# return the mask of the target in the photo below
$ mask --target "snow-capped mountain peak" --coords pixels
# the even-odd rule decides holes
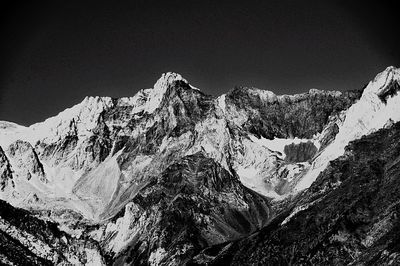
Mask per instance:
[[[165,91],[167,87],[177,81],[182,81],[186,83],[188,83],[186,79],[183,78],[180,74],[172,72],[166,72],[165,74],[164,72],[154,85],[154,90],[158,90]]]
[[[380,73],[369,83],[365,89],[364,93],[364,97],[370,97],[371,94],[376,95],[384,102],[386,102],[388,97],[395,95],[400,89],[400,69],[390,66]]]
[[[155,86],[151,89],[144,90],[143,92],[147,99],[146,100],[145,104],[143,106],[143,110],[148,113],[152,113],[157,109],[169,87],[175,82],[180,81],[187,83],[187,81],[179,74],[171,72],[169,72],[162,74],[162,75],[154,85]]]
[[[113,106],[112,97],[103,97],[95,96],[97,97],[86,96],[82,102],[61,112],[56,116],[47,119],[43,122],[37,123],[28,127],[31,131],[31,136],[29,139],[32,144],[38,140],[47,139],[47,141],[55,141],[69,134],[73,129],[79,135],[88,135],[97,126],[99,115],[105,110]],[[70,128],[75,127],[77,128]]]

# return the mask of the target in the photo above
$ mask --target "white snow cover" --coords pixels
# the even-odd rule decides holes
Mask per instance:
[[[105,236],[111,235],[115,236],[111,242],[110,241],[108,248],[116,253],[118,253],[131,243],[134,238],[136,238],[140,228],[143,226],[144,221],[146,217],[144,215],[140,217],[140,212],[137,206],[132,203],[128,203],[125,207],[125,212],[124,216],[117,219],[115,223],[108,223],[105,232]]]
[[[43,122],[35,124],[29,127],[31,136],[26,136],[33,146],[37,140],[44,140],[47,142],[51,142],[56,141],[67,134],[70,129],[71,120],[74,119],[78,132],[78,136],[88,136],[97,125],[99,114],[104,110],[112,106],[113,105],[111,97],[97,97],[87,97],[80,103],[63,111],[56,116],[47,119]]]
[[[290,219],[298,213],[309,208],[311,204],[307,204],[305,205],[297,206],[292,212],[289,216],[287,216],[283,222],[280,224],[283,225],[290,221]]]
[[[132,115],[143,111],[150,114],[154,112],[158,107],[162,100],[164,95],[168,89],[169,85],[176,81],[182,81],[186,83],[188,82],[179,74],[171,72],[166,73],[162,74],[161,78],[155,83],[153,88],[145,89],[139,91],[131,100],[132,105],[136,107],[132,111]]]
[[[0,121],[0,145],[3,149],[4,150],[8,148],[9,144],[13,143],[14,142],[20,138],[20,136],[24,135],[28,132],[28,128],[11,122],[4,121]]]
[[[0,146],[5,148],[13,142],[19,139],[29,141],[34,146],[37,141],[54,142],[69,133],[71,122],[73,119],[77,128],[79,137],[89,136],[97,124],[100,113],[114,105],[111,97],[88,96],[80,103],[59,113],[58,115],[49,118],[42,122],[34,124],[28,127],[21,126],[14,123],[4,121],[0,121]],[[134,97],[124,97],[117,100],[117,103],[123,105],[129,105],[133,106],[132,115],[143,111],[147,113],[153,113],[155,109],[159,106],[164,95],[170,84],[176,81],[181,81],[188,82],[178,73],[168,72],[163,74],[155,84],[153,88],[145,89],[140,90]],[[190,86],[194,89],[198,89],[197,88]]]
[[[218,104],[218,105],[225,114],[226,108],[226,101],[225,103],[226,99],[225,100],[226,96],[224,93],[223,95],[222,95],[217,98]]]
[[[162,260],[167,254],[167,253],[164,248],[158,248],[158,249],[154,251],[150,254],[149,261],[149,262],[151,266],[155,266],[159,265]]]
[[[271,140],[262,137],[260,138],[255,137],[254,135],[250,135],[249,138],[254,142],[271,150],[272,151],[277,151],[281,153],[284,159],[285,156],[284,151],[284,147],[291,144],[295,144],[306,143],[311,141],[316,147],[318,150],[320,147],[320,143],[317,141],[312,139],[308,139],[290,138],[286,139],[282,138],[275,138]]]
[[[34,146],[38,140],[43,141],[48,143],[57,141],[69,133],[71,124],[73,119],[77,128],[78,136],[84,137],[90,135],[92,130],[96,127],[100,113],[113,105],[111,97],[100,97],[87,97],[80,103],[59,113],[58,115],[49,118],[42,122],[34,124],[29,127],[17,126],[11,127],[9,125],[6,129],[0,128],[0,146],[7,147],[13,142],[19,139],[30,142]],[[4,125],[5,123],[14,124],[12,123],[0,121]]]
[[[400,95],[388,96],[386,104],[377,96],[383,92],[392,81],[400,82],[400,70],[393,67],[389,67],[376,76],[366,87],[359,101],[354,104],[347,110],[343,124],[339,127],[339,131],[334,141],[317,157],[308,173],[300,180],[296,186],[295,191],[300,191],[309,187],[316,179],[320,172],[326,168],[330,161],[335,159],[344,154],[344,148],[350,141],[354,140],[383,128],[390,118],[395,122],[400,121]]]

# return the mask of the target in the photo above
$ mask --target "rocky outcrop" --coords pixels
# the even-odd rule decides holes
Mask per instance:
[[[5,188],[10,185],[13,186],[14,186],[12,173],[11,166],[2,148],[0,146],[0,191],[4,191]]]
[[[32,175],[37,175],[42,182],[47,182],[45,174],[42,163],[40,161],[36,152],[33,148],[29,142],[18,140],[10,145],[7,150],[7,153],[10,157],[13,162],[13,166],[20,170],[25,175],[27,180],[31,179]]]
[[[292,163],[305,162],[311,160],[316,153],[318,149],[316,147],[311,141],[307,141],[309,142],[304,142],[297,144],[293,143],[285,146],[284,148],[284,152],[286,156],[285,159],[286,162]]]

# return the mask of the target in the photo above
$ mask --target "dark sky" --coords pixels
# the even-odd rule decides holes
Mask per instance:
[[[359,88],[389,65],[400,66],[400,47],[397,39],[399,24],[397,9],[391,1],[299,1],[293,0],[265,1],[172,1],[111,1],[105,3],[98,1],[62,1],[52,0],[25,4],[12,1],[7,5],[2,3],[0,18],[0,119],[27,125],[43,120],[79,102],[87,95],[100,95],[117,97],[134,95],[138,89],[151,87],[163,72],[172,71],[180,73],[194,85],[206,93],[216,95],[224,93],[237,84],[273,90],[277,94],[289,94],[307,91],[312,88],[345,90]]]

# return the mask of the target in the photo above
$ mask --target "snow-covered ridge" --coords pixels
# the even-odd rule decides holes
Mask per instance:
[[[70,133],[74,126],[76,126],[77,133],[81,136],[87,136],[97,125],[100,113],[114,105],[111,97],[101,97],[97,96],[95,97],[87,97],[80,103],[63,111],[56,116],[47,119],[43,122],[37,123],[29,127],[31,134],[28,140],[32,142],[39,140],[45,140],[48,142],[56,141]]]
[[[188,84],[187,80],[185,79],[179,74],[171,72],[167,72],[162,74],[161,78],[154,84],[153,88],[145,89],[140,90],[137,94],[130,99],[130,104],[134,107],[131,114],[136,114],[140,112],[144,112],[150,114],[156,110],[160,104],[167,90],[174,82],[178,81],[182,81]],[[198,89],[192,86],[190,88]]]
[[[335,97],[339,97],[343,93],[341,91],[327,90],[322,90],[313,88],[311,89],[307,92],[295,94],[291,95],[285,94],[280,95],[273,92],[274,91],[260,89],[256,88],[248,88],[248,90],[251,94],[258,95],[262,101],[266,103],[271,102],[275,102],[273,101],[288,99],[293,100],[300,99],[309,95],[313,95],[322,94],[330,95]]]
[[[48,143],[56,141],[69,134],[76,128],[78,136],[86,136],[90,135],[93,129],[97,126],[99,117],[102,112],[114,106],[116,102],[111,97],[87,96],[83,101],[61,112],[57,115],[49,118],[42,122],[36,123],[28,127],[24,127],[14,123],[5,121],[0,121],[0,145],[6,147],[13,142],[19,139],[29,141],[33,146],[38,140],[43,141]],[[177,81],[181,81],[188,83],[179,73],[168,72],[163,74],[154,85],[153,88],[139,90],[133,97],[124,97],[116,100],[117,105],[132,107],[132,116],[142,112],[151,114],[157,109],[170,85]],[[196,87],[190,86],[193,89],[199,90]]]
[[[283,139],[285,138],[275,138],[272,140],[266,139],[262,137],[258,138],[253,135],[250,135],[249,138],[254,142],[271,150],[272,151],[277,151],[283,155],[283,157],[285,153],[284,150],[285,146],[287,146],[291,144],[297,144],[311,142],[315,145],[318,150],[320,147],[320,143],[315,139],[306,139],[292,138]]]
[[[50,129],[50,134],[55,138],[66,135],[70,129],[70,124],[73,118],[76,125],[79,135],[88,135],[96,127],[100,113],[114,105],[113,101],[111,97],[100,97],[87,97],[80,103],[63,111],[56,116],[48,119],[43,122],[30,126],[35,140],[49,138],[48,134]],[[143,111],[151,114],[159,105],[166,91],[171,84],[176,81],[182,81],[187,82],[181,75],[170,72],[163,74],[159,80],[155,84],[153,88],[141,90],[133,97],[129,97],[121,98],[119,102],[125,105],[129,105],[133,106],[132,114],[133,114]]]

